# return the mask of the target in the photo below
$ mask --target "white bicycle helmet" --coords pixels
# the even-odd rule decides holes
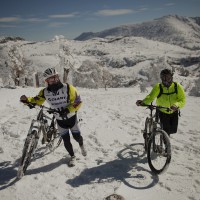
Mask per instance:
[[[58,74],[55,69],[56,68],[49,68],[45,70],[43,74],[43,76],[45,80],[49,78]]]

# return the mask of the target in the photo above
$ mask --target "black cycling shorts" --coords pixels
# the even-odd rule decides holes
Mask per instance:
[[[68,129],[72,128],[75,124],[77,120],[77,116],[75,113],[75,115],[68,119],[64,120],[57,120],[58,125],[62,128],[67,129]]]

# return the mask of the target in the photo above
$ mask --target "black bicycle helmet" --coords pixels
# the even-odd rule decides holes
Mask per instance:
[[[160,73],[160,77],[162,80],[162,77],[168,75],[169,73],[172,77],[173,76],[173,72],[169,69],[163,69]]]

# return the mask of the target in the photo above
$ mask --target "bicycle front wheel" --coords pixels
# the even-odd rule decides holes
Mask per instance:
[[[21,159],[19,168],[18,169],[17,177],[20,178],[24,175],[26,171],[28,166],[30,165],[32,157],[37,146],[38,141],[37,136],[37,131],[35,130],[33,130],[30,135],[27,136],[24,146]]]
[[[152,134],[148,142],[148,146],[147,153],[148,163],[150,168],[154,174],[160,174],[167,170],[171,160],[171,147],[170,140],[168,135],[165,131],[161,130],[158,130]]]
[[[145,151],[147,151],[148,147],[148,143],[150,135],[151,135],[152,127],[152,119],[147,117],[145,121],[145,128],[143,132],[144,144]]]

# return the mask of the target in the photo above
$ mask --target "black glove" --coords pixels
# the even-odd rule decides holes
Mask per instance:
[[[30,109],[35,108],[36,104],[31,103],[27,103],[27,105]]]
[[[169,108],[173,111],[176,112],[178,109],[179,108],[175,105],[173,105]]]
[[[20,102],[24,103],[28,103],[28,98],[24,95],[23,94],[20,98]]]
[[[137,106],[140,106],[144,105],[143,101],[141,100],[137,100],[136,103]]]
[[[67,114],[69,113],[69,109],[67,108],[62,108],[59,112],[60,116],[64,119],[68,119]]]
[[[30,109],[35,108],[36,104],[34,103],[32,103],[28,102],[28,98],[24,95],[23,94],[20,98],[20,102],[21,102],[28,106]]]

